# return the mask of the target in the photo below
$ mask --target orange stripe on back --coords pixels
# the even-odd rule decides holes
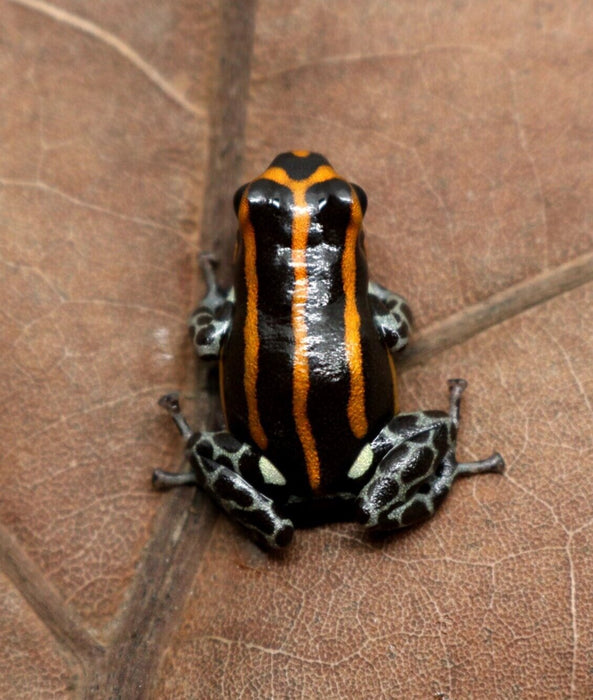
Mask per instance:
[[[345,299],[345,309],[344,313],[346,354],[349,368],[350,380],[350,392],[348,404],[348,416],[351,430],[355,437],[360,439],[366,435],[368,428],[365,405],[365,391],[360,330],[360,318],[356,302],[356,283],[357,277],[356,254],[356,246],[362,218],[362,212],[358,198],[352,189],[352,200],[351,219],[346,234],[345,247],[342,259],[342,276]]]
[[[297,432],[303,448],[310,485],[313,490],[318,489],[320,484],[320,461],[307,410],[307,404],[310,381],[307,348],[306,306],[308,293],[308,286],[306,262],[306,255],[310,218],[305,199],[305,190],[294,188],[295,206],[292,235],[292,263],[295,276],[295,287],[292,304],[292,323],[295,343],[293,375],[293,411]]]
[[[249,207],[247,199],[244,195],[239,208],[239,218],[241,226],[245,251],[245,275],[247,295],[246,310],[246,318],[244,332],[244,384],[247,406],[249,431],[254,441],[262,451],[266,449],[268,444],[268,439],[261,424],[257,399],[257,380],[259,369],[259,347],[258,310],[258,281],[256,267],[256,250],[255,233],[249,218]]]

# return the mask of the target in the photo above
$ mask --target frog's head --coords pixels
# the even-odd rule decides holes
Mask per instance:
[[[348,290],[353,289],[360,295],[366,294],[368,274],[362,222],[367,203],[364,190],[342,178],[322,155],[304,151],[293,151],[278,155],[261,176],[239,188],[233,200],[239,223],[235,257],[235,288],[240,298],[258,299],[258,309],[278,318],[290,312],[295,296],[301,288],[308,288],[304,297],[309,308],[324,307],[348,296]]]
[[[361,187],[346,180],[337,173],[323,155],[307,151],[292,151],[278,155],[261,175],[238,189],[233,200],[235,211],[239,220],[239,246],[247,235],[255,235],[258,249],[280,246],[286,248],[305,247],[312,249],[321,243],[339,249],[358,241],[362,247],[362,220],[367,207],[367,195]]]

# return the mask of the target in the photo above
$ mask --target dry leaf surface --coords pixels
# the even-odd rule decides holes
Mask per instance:
[[[593,531],[593,240],[593,62],[593,10],[585,3],[448,3],[443,0],[402,3],[314,2],[60,2],[0,0],[0,241],[2,436],[0,520],[1,697],[228,697],[584,698],[593,695]],[[218,413],[186,339],[185,318],[200,294],[195,254],[206,249],[222,257],[221,276],[228,280],[233,237],[232,192],[288,147],[316,149],[368,192],[367,238],[373,276],[410,299],[417,322],[417,342],[400,364],[401,406],[406,410],[446,405],[446,378],[463,375],[470,383],[464,402],[459,457],[472,460],[499,448],[507,460],[507,473],[459,481],[438,516],[422,527],[374,544],[349,522],[300,532],[286,554],[272,557],[259,551],[200,494],[151,492],[152,468],[179,469],[183,446],[154,401],[163,392],[179,387],[197,428],[211,425]]]

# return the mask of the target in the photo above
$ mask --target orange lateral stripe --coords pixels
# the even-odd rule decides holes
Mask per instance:
[[[258,325],[258,281],[256,267],[256,252],[255,233],[249,217],[249,207],[247,199],[244,194],[239,209],[239,219],[242,232],[245,251],[245,267],[244,271],[247,291],[246,316],[244,331],[244,385],[247,404],[249,430],[253,439],[261,450],[266,450],[268,443],[268,439],[261,424],[257,399],[257,380],[259,368],[259,347],[260,343]]]
[[[342,275],[345,300],[345,309],[344,313],[346,354],[348,363],[350,379],[350,392],[348,404],[348,416],[351,430],[355,437],[360,439],[366,435],[368,428],[365,406],[365,391],[360,330],[360,318],[356,302],[356,245],[362,219],[362,212],[356,193],[352,191],[352,206],[350,223],[346,232],[345,248],[342,259]]]

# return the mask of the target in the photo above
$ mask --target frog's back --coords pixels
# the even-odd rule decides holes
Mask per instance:
[[[226,418],[230,433],[257,446],[280,470],[296,495],[331,493],[345,487],[347,471],[365,442],[393,415],[395,388],[391,360],[375,329],[367,295],[368,277],[361,224],[367,200],[362,190],[339,177],[323,156],[298,152],[279,155],[264,174],[238,191],[235,201],[239,222],[235,285],[236,298],[232,329],[221,358],[221,385]]]

